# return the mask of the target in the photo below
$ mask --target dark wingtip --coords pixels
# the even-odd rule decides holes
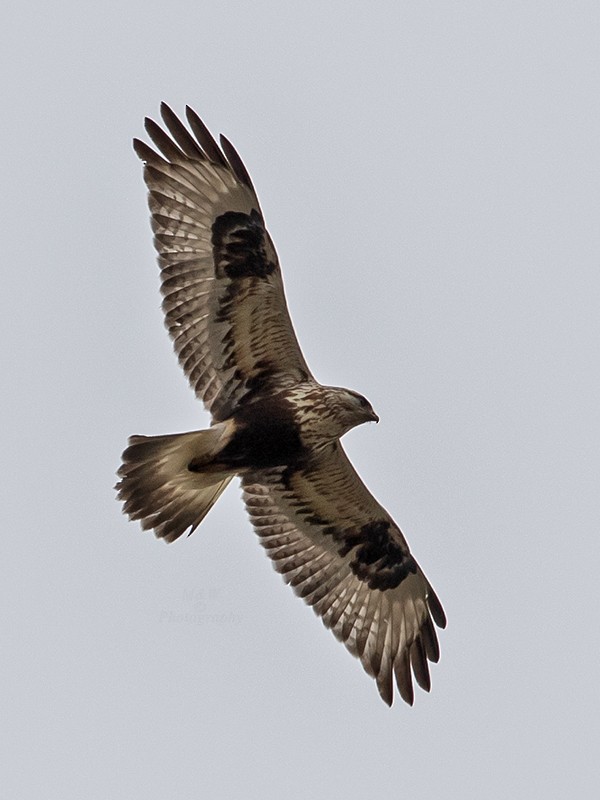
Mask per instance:
[[[222,133],[220,139],[221,147],[236,177],[253,192],[255,191],[249,174],[241,158],[232,144]]]
[[[440,654],[439,645],[434,625],[429,616],[427,616],[424,620],[421,630],[421,636],[425,650],[428,659],[434,663],[439,662]]]
[[[427,595],[427,603],[432,616],[436,625],[442,629],[446,628],[447,621],[446,616],[440,601],[436,594],[430,586]]]
[[[382,699],[388,707],[392,707],[393,703],[393,694],[388,696],[389,695],[382,693],[380,690],[379,694]]]
[[[402,698],[408,705],[412,706],[414,702],[414,691],[412,683],[409,652],[405,651],[399,654],[395,663],[394,669],[398,690]]]
[[[431,680],[424,645],[418,636],[413,643],[410,650],[410,659],[414,675],[417,682],[420,687],[428,693],[431,688]]]
[[[145,128],[152,141],[161,152],[165,158],[172,162],[176,163],[185,158],[184,152],[179,148],[175,142],[155,121],[148,117],[144,119]]]
[[[162,101],[160,105],[161,116],[169,134],[164,131],[153,119],[145,116],[144,123],[147,133],[160,154],[138,139],[134,139],[133,146],[138,157],[146,163],[164,164],[173,163],[177,164],[188,159],[202,160],[207,158],[212,162],[231,170],[239,182],[246,186],[255,194],[254,186],[247,170],[235,148],[225,136],[221,135],[219,145],[197,113],[188,105],[186,105],[186,118],[192,133],[185,126],[166,102]]]
[[[164,159],[160,156],[149,146],[144,142],[134,137],[133,142],[133,148],[137,156],[145,163],[151,163],[164,162]]]
[[[218,145],[207,127],[195,111],[188,105],[186,105],[186,118],[192,130],[204,152],[212,162],[227,167],[227,162]]]
[[[381,671],[378,669],[374,671],[376,672],[376,683],[380,696],[387,706],[391,707],[393,703],[393,680],[391,667]]]
[[[166,102],[163,101],[160,106],[160,110],[162,118],[175,142],[188,157],[198,160],[204,160],[205,156],[200,147],[188,130]]]

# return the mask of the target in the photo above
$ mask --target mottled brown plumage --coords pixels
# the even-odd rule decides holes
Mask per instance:
[[[164,317],[180,363],[195,392],[213,416],[210,430],[156,437],[133,436],[124,454],[117,489],[127,514],[169,542],[196,528],[235,474],[241,478],[245,503],[253,525],[276,569],[373,676],[383,699],[392,704],[394,678],[403,700],[413,703],[412,674],[423,689],[430,690],[429,661],[438,661],[439,649],[434,624],[446,626],[443,609],[394,521],[370,494],[345,455],[339,440],[350,428],[377,417],[367,400],[351,390],[317,384],[303,358],[288,314],[278,260],[247,170],[232,145],[222,137],[220,148],[196,113],[187,108],[189,131],[165,103],[160,109],[168,133],[150,119],[145,127],[158,152],[137,139],[133,147],[142,160],[161,275]]]

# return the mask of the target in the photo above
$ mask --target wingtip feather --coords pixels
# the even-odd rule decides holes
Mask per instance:
[[[253,192],[255,192],[250,176],[241,158],[232,144],[222,133],[220,139],[221,147],[236,177]]]
[[[196,112],[188,105],[186,105],[186,118],[193,132],[207,157],[214,163],[227,167],[227,162],[220,148],[205,124]]]
[[[439,599],[433,589],[430,586],[427,593],[427,603],[434,621],[439,628],[444,629],[447,623],[447,619],[443,608]]]

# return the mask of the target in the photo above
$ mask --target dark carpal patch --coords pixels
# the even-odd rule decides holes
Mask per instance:
[[[360,529],[347,531],[333,537],[342,541],[339,552],[343,557],[356,547],[350,566],[355,575],[368,584],[369,588],[383,590],[395,588],[410,574],[416,573],[417,565],[413,557],[394,541],[390,532],[390,522],[385,520],[377,520],[363,525]]]
[[[264,278],[273,272],[278,265],[267,256],[267,235],[261,215],[254,208],[250,214],[230,211],[217,217],[212,227],[212,237],[213,253],[218,277],[226,276],[233,280],[241,278],[252,277]]]

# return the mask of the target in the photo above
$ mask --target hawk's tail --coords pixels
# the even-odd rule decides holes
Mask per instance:
[[[198,526],[235,474],[223,470],[212,464],[221,449],[230,440],[231,428],[227,423],[220,423],[208,429],[189,433],[148,437],[131,436],[122,457],[123,461],[118,473],[121,480],[117,483],[118,499],[124,502],[123,511],[133,520],[141,520],[142,529],[153,529],[156,536],[172,542],[190,528],[190,533]]]

